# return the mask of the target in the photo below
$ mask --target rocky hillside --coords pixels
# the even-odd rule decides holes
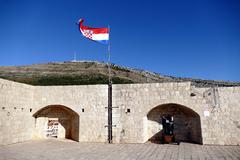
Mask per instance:
[[[82,61],[78,62],[66,62],[58,63],[38,64],[26,66],[8,66],[0,67],[0,78],[11,80],[18,82],[34,85],[75,85],[98,84],[108,84],[108,69],[105,63]],[[136,69],[127,68],[111,64],[111,71],[113,79],[112,80],[114,84],[139,83],[149,83],[176,82],[191,81],[193,86],[194,85],[197,87],[222,86],[240,86],[240,82],[230,82],[207,80],[195,79],[187,78],[183,78],[168,76],[164,76],[159,74]]]

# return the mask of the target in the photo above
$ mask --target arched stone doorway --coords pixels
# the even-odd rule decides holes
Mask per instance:
[[[202,144],[202,140],[201,125],[200,117],[196,112],[189,108],[178,104],[174,104],[170,103],[172,104],[166,104],[160,105],[156,107],[149,111],[147,115],[148,123],[148,140],[154,143],[162,143],[163,141],[163,126],[162,117],[165,115],[169,115],[173,116],[174,120],[174,131],[173,131],[175,139],[175,142],[188,142]]]
[[[77,141],[79,141],[79,116],[76,112],[69,108],[61,105],[52,105],[45,107],[36,112],[33,116],[35,117],[35,123],[34,138],[49,138],[53,137],[58,138],[64,138],[71,139]]]

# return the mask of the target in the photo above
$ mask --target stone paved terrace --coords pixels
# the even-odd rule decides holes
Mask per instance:
[[[3,146],[0,147],[0,160],[158,160],[165,159],[163,160],[188,159],[186,160],[195,159],[201,160],[208,159],[215,159],[222,160],[229,159],[240,160],[240,146],[212,146],[183,143],[179,145],[172,145],[166,144],[162,145],[158,144],[115,144],[93,143],[79,143],[67,140],[58,140],[50,139],[52,140],[31,141],[9,145]]]

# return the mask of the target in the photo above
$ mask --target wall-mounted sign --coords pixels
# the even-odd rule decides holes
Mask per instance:
[[[58,120],[52,119],[54,120],[49,120],[48,123],[47,133],[47,137],[53,137],[57,138],[58,134],[58,122],[59,124]]]
[[[204,115],[205,117],[209,117],[210,116],[210,112],[206,110],[205,112],[204,110]]]

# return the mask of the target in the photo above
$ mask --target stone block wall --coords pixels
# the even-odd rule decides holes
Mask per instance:
[[[204,143],[207,144],[211,144],[232,145],[239,145],[240,143],[240,137],[239,139],[240,131],[240,87],[220,87],[218,88],[219,96],[219,106],[215,107],[212,105],[211,101],[206,104],[208,105],[203,106],[203,107],[205,111],[209,111],[209,116],[202,116],[202,120],[203,122],[202,126],[204,138]],[[203,88],[205,89],[197,89],[202,93],[207,90],[209,89],[207,88]],[[208,101],[210,100],[205,100]]]
[[[205,102],[201,97],[190,97],[191,91],[190,82],[186,83],[164,83],[142,84],[118,85],[113,85],[113,106],[119,107],[116,111],[114,118],[117,126],[114,130],[115,137],[114,141],[117,142],[140,143],[144,143],[148,141],[153,135],[149,135],[148,127],[149,121],[147,116],[150,111],[156,107],[167,104],[179,104],[187,107],[191,109],[195,112],[201,117],[202,115],[202,107]],[[130,113],[127,112],[127,109],[130,109]]]
[[[32,117],[32,112],[33,104],[32,106],[33,98],[33,87],[28,85],[13,82],[5,80],[0,79],[0,145],[3,144],[3,145],[8,144],[15,143],[23,141],[30,140],[32,137],[33,124],[34,120]]]
[[[157,108],[168,105],[177,105],[186,107],[195,113],[200,117],[200,126],[196,126],[193,119],[189,121],[191,132],[192,140],[200,138],[204,144],[239,145],[240,141],[239,134],[240,136],[240,87],[223,87],[218,89],[219,97],[220,107],[214,108],[211,103],[211,98],[203,96],[203,93],[210,88],[196,88],[192,87],[190,82],[184,82],[180,83],[163,83],[141,84],[135,84],[113,85],[113,125],[117,125],[113,129],[113,143],[145,143],[157,132],[162,128],[158,121],[153,121],[147,116],[150,112]],[[108,116],[107,112],[108,100],[108,85],[64,86],[33,86],[22,84],[0,79],[0,145],[15,143],[32,139],[36,132],[40,135],[45,133],[36,129],[38,125],[35,113],[47,107],[60,105],[68,108],[78,115],[79,127],[71,127],[71,132],[78,132],[78,141],[83,142],[107,142],[107,126]],[[70,126],[76,126],[72,122]],[[182,128],[182,122],[178,127]],[[157,119],[159,114],[155,113]],[[204,114],[207,110],[208,114]],[[44,120],[41,121],[44,125]],[[194,129],[200,127],[200,129]]]
[[[114,142],[133,143],[143,143],[148,141],[151,136],[148,129],[152,122],[149,122],[147,115],[150,111],[156,107],[167,104],[176,104],[184,106],[196,112],[200,117],[200,126],[193,125],[200,129],[192,131],[193,137],[194,135],[197,140],[196,135],[201,135],[197,132],[201,131],[202,144],[240,145],[240,137],[239,139],[240,131],[239,121],[240,115],[240,87],[222,87],[218,88],[219,92],[219,98],[220,108],[214,108],[206,97],[202,96],[204,92],[210,88],[195,88],[191,86],[190,82],[188,83],[169,83],[141,84],[119,85],[113,85],[113,105],[120,108],[114,110],[113,118],[117,127],[114,130]],[[155,131],[160,130],[162,126],[156,125]],[[209,116],[205,115],[205,111],[209,111]],[[126,112],[129,108],[130,113]]]
[[[107,135],[107,128],[104,126],[107,125],[107,109],[104,107],[107,107],[107,85],[87,85],[85,86],[51,86],[53,87],[39,86],[35,87],[34,92],[34,114],[41,109],[50,105],[61,105],[67,107],[71,109],[79,115],[79,142],[105,142]]]

